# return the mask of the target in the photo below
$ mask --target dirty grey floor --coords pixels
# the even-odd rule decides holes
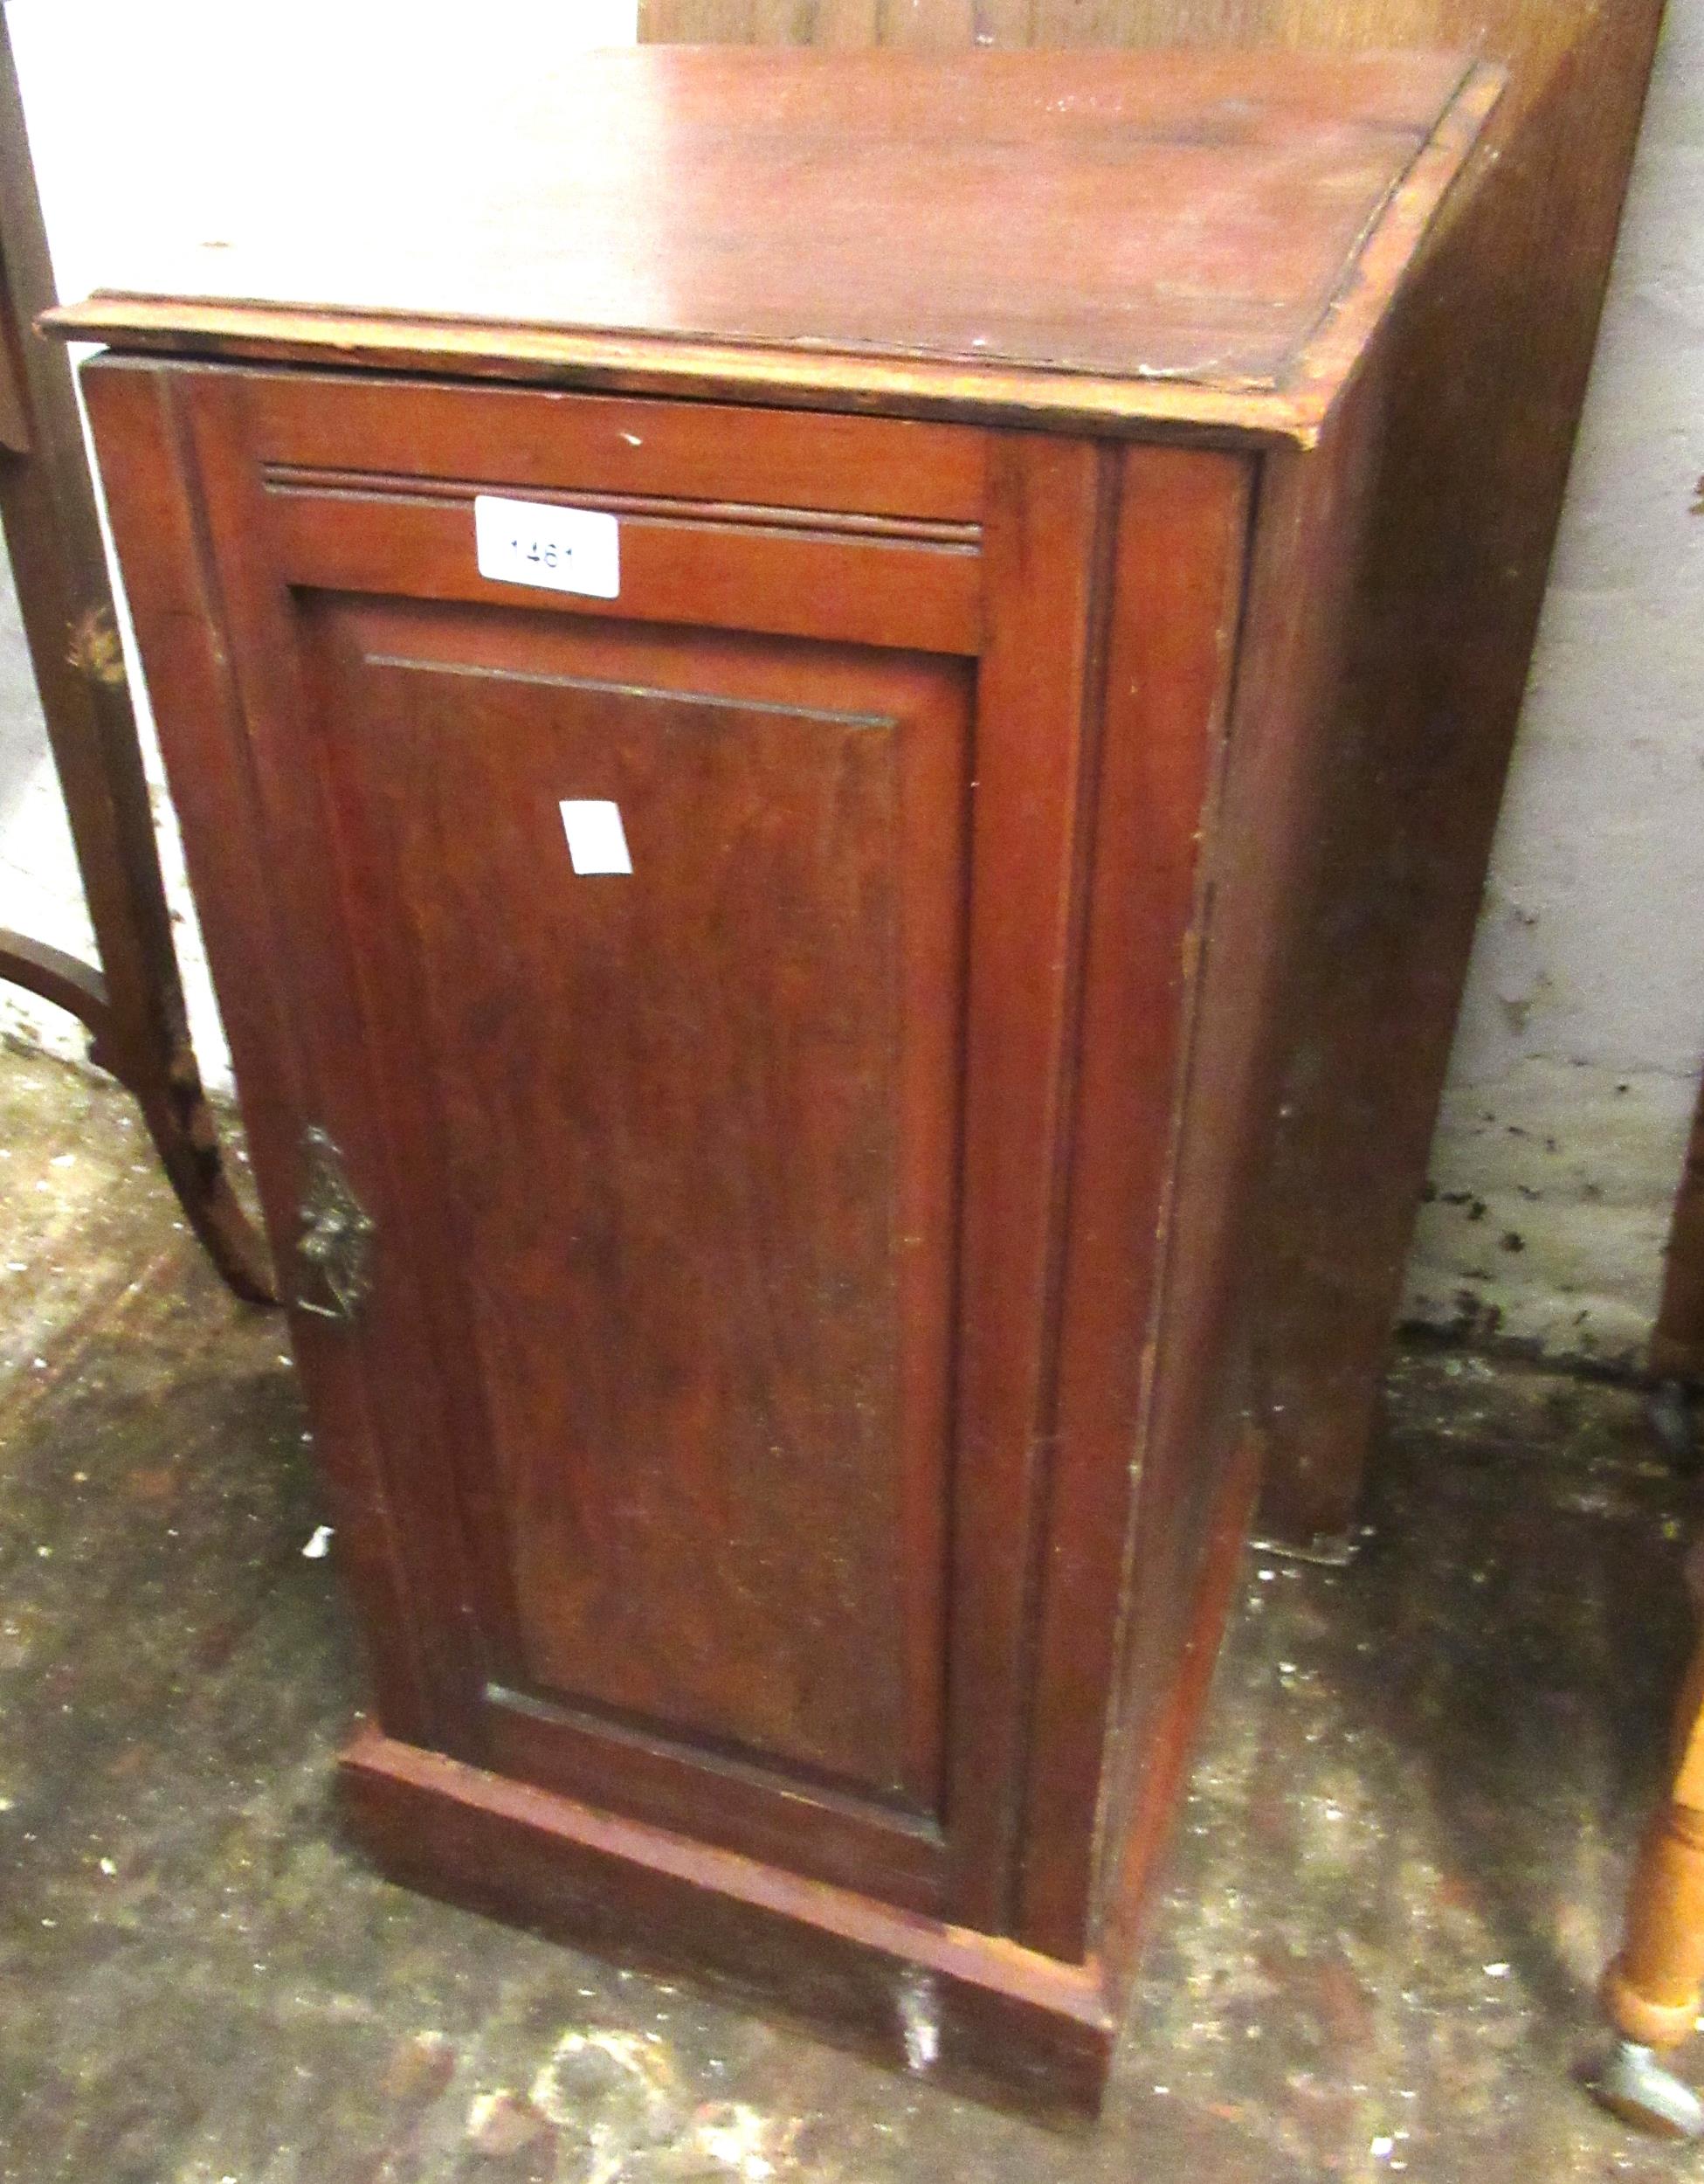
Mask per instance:
[[[1590,2106],[1576,2078],[1596,2039],[1591,1999],[1687,1633],[1677,1569],[1692,1496],[1659,1462],[1629,1393],[1460,1357],[1411,1355],[1394,1375],[1392,1432],[1362,1559],[1344,1573],[1252,1556],[1106,2112],[1099,2130],[1066,2132],[984,2109],[708,1999],[421,1900],[377,1880],[339,1840],[327,1806],[331,1760],[361,1684],[335,1562],[302,1555],[321,1515],[277,1322],[231,1302],[183,1233],[122,1096],[52,1063],[0,1055],[0,2175],[30,2184],[662,2184],[662,2180],[1021,2180],[1021,2184],[1384,2178],[1543,2184],[1684,2174],[1696,2157],[1639,2141]]]

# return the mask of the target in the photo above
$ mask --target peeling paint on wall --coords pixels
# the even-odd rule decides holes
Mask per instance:
[[[1637,1363],[1659,1297],[1662,1253],[1704,1046],[1704,524],[1697,515],[1704,455],[1704,0],[1671,0],[1456,1046],[1405,1299],[1410,1317],[1477,1340],[1514,1340],[1549,1356]]]
[[[1411,1317],[1477,1345],[1517,1345],[1538,1354],[1610,1365],[1637,1364],[1659,1304],[1669,1202],[1684,1151],[1694,1090],[1688,1079],[1651,1071],[1619,1078],[1597,1068],[1535,1056],[1521,1061],[1498,1079],[1453,1088],[1433,1147],[1433,1172],[1411,1260],[1406,1308]]]

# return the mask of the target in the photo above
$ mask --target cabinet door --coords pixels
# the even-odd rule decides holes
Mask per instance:
[[[1033,1545],[1031,1481],[1045,1382],[1093,574],[1103,471],[1091,448],[951,428],[224,371],[161,378],[232,674],[226,730],[246,805],[217,819],[244,834],[300,1082],[300,1135],[264,1178],[299,1297],[296,1344],[351,1538],[388,1728],[466,1759],[916,1908],[997,1925],[1011,1888]],[[611,600],[486,578],[474,555],[476,491],[604,508],[619,518],[619,595]],[[299,1255],[294,1200],[319,1192],[317,1249],[332,1252],[345,1187],[369,1220],[364,1296],[345,1316],[323,1260]],[[191,795],[185,813],[209,927],[260,917],[198,834]],[[620,856],[576,854],[586,805],[619,817]],[[167,718],[174,771],[195,768],[198,729]]]

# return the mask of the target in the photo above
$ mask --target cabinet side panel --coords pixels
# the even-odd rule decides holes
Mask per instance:
[[[1093,830],[1058,1372],[1027,1801],[1018,1936],[1029,1946],[1077,1961],[1088,1946],[1094,1830],[1107,1727],[1132,1469],[1152,1354],[1149,1330],[1192,984],[1204,809],[1223,755],[1232,659],[1244,581],[1252,471],[1243,458],[1137,446],[1123,455],[1114,586]]]
[[[1267,456],[1259,486],[1251,586],[1238,660],[1225,780],[1208,834],[1201,962],[1157,1328],[1156,1377],[1141,1455],[1125,1605],[1126,1632],[1101,1855],[1112,1958],[1126,1961],[1156,1852],[1162,1846],[1229,1593],[1227,1571],[1257,1479],[1245,1302],[1258,1276],[1257,1217],[1277,1120],[1281,996],[1299,940],[1299,923],[1329,786],[1331,704],[1342,669],[1342,629],[1370,469],[1379,400],[1378,375],[1364,374],[1317,451]]]
[[[1309,936],[1293,988],[1298,1022],[1271,1185],[1269,1276],[1262,1299],[1266,1460],[1261,1529],[1298,1545],[1344,1536],[1354,1516],[1445,1075],[1661,10],[1660,0],[1499,0],[1473,11],[1487,56],[1508,64],[1512,82],[1480,152],[1480,186],[1462,193],[1396,308],[1388,334],[1390,416],[1365,566],[1351,613],[1351,670],[1340,708],[1341,764]],[[1367,0],[1365,36],[1427,34],[1442,0]],[[1307,0],[1295,30],[1337,36],[1326,0]]]
[[[282,934],[251,779],[243,709],[222,631],[223,607],[174,373],[163,368],[98,358],[80,374],[110,516],[238,1089],[256,1177],[281,1282],[288,1283],[295,1258],[297,1149],[307,1115],[300,1054],[279,977]],[[389,1500],[355,1417],[339,1414],[339,1390],[327,1391],[319,1458],[332,1498],[341,1559],[364,1608],[362,1621],[382,1713],[397,1734],[424,1740],[431,1721],[410,1596]]]

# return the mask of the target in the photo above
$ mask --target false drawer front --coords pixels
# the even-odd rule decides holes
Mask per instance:
[[[245,373],[254,453],[269,473],[491,481],[497,478],[517,488],[721,505],[744,512],[838,516],[870,529],[976,526],[983,515],[988,478],[987,434],[968,426],[818,412],[337,375]]]
[[[260,377],[250,381],[248,409],[280,567],[292,583],[329,590],[513,603],[514,585],[492,582],[466,549],[474,500],[502,500],[526,527],[525,508],[593,512],[619,523],[619,612],[624,619],[680,622],[969,656],[982,649],[982,568],[979,549],[986,465],[984,436],[948,426],[507,390],[298,381]],[[553,612],[604,612],[599,596],[539,585]]]

